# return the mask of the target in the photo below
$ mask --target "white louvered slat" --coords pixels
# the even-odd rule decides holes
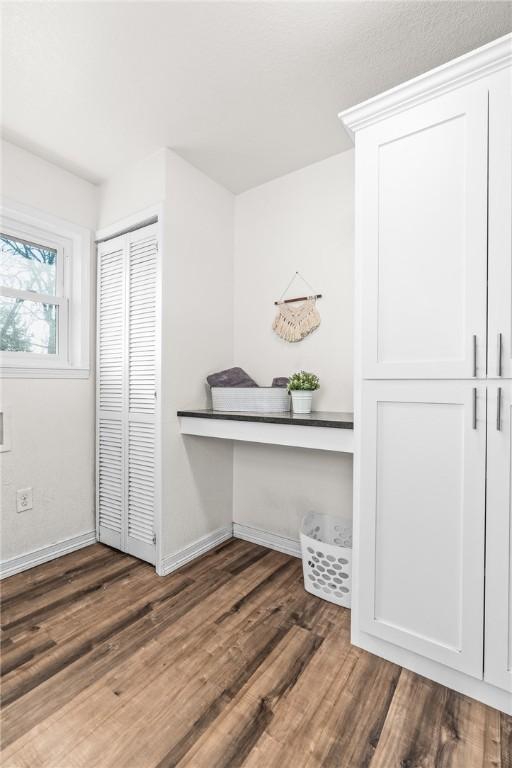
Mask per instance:
[[[152,544],[154,532],[154,497],[155,475],[155,425],[149,422],[137,422],[131,421],[129,425],[128,470],[128,536],[146,544]]]
[[[122,442],[122,424],[120,420],[100,419],[98,431],[98,448],[99,452],[98,461],[98,509],[100,531],[105,528],[120,535],[122,527],[123,465]]]
[[[121,412],[123,404],[123,344],[124,304],[123,298],[124,290],[124,271],[123,266],[124,256],[122,243],[117,247],[100,255],[98,269],[98,304],[99,308],[98,319],[98,367],[99,389],[99,407],[101,411]]]
[[[157,244],[155,236],[131,243],[129,257],[129,316],[128,369],[129,381],[128,396],[130,413],[154,414],[155,410],[156,372],[156,272]]]

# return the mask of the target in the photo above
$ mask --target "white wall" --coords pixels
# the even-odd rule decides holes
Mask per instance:
[[[170,555],[199,538],[232,523],[233,447],[229,442],[208,440],[180,435],[176,411],[181,408],[207,406],[205,380],[209,373],[231,365],[233,358],[233,231],[234,198],[231,193],[172,152],[167,152],[166,221],[163,272],[164,295],[163,318],[163,396],[164,538],[163,547],[165,555]]]
[[[98,228],[106,227],[165,200],[166,191],[166,160],[167,150],[162,148],[146,158],[122,170],[99,187],[98,220]]]
[[[11,411],[12,451],[0,454],[2,473],[2,515],[1,560],[6,560],[90,531],[94,530],[94,379],[92,375],[86,380],[6,379],[1,381],[2,405]],[[95,186],[7,142],[2,142],[2,194],[8,198],[93,230],[96,225],[97,190]],[[16,489],[33,487],[33,510],[20,514],[16,513]]]
[[[315,394],[314,409],[351,411],[352,407],[353,197],[353,151],[348,151],[265,184],[238,196],[235,205],[235,267],[234,360],[261,384],[270,384],[273,376],[286,376],[299,369],[312,370],[321,377],[321,389]],[[234,450],[234,484],[233,517],[235,522],[297,539],[300,519],[303,513],[311,509],[350,516],[352,504],[352,456],[289,448],[236,444]],[[271,329],[275,309],[273,304],[297,269],[324,296],[317,304],[323,322],[315,332],[299,343],[290,344],[277,337]],[[294,289],[301,296],[304,288],[298,281]]]
[[[232,521],[296,538],[301,514],[311,508],[351,514],[351,457],[321,452],[181,437],[175,411],[183,406],[206,406],[205,375],[234,363],[244,366],[262,385],[302,367],[316,371],[323,382],[314,408],[328,410],[352,410],[352,286],[353,152],[346,152],[235,197],[171,151],[163,149],[109,181],[100,189],[10,144],[4,143],[2,193],[11,198],[86,227],[106,226],[161,202],[165,209],[163,353],[163,458],[164,498],[163,555],[169,555]],[[92,376],[89,380],[3,380],[2,402],[12,410],[12,451],[1,455],[4,487],[2,515],[2,560],[7,559],[94,529],[94,389]],[[323,325],[310,337],[293,346],[277,338],[271,328],[274,312],[273,302],[297,268],[325,297],[318,303]],[[33,486],[34,510],[20,515],[15,512],[15,489]]]

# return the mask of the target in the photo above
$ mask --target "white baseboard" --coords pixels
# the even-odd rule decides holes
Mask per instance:
[[[233,523],[233,536],[272,549],[300,558],[301,554],[300,541],[287,537],[249,526],[237,523]]]
[[[209,551],[228,539],[232,538],[233,534],[232,526],[228,525],[202,537],[181,550],[171,555],[163,557],[160,563],[157,567],[157,574],[164,576],[176,570],[190,561]]]
[[[212,549],[232,537],[242,539],[297,557],[301,557],[300,543],[296,540],[266,531],[237,523],[233,523],[204,536],[178,552],[163,558],[157,570],[158,575],[166,575],[176,570],[187,563]],[[0,579],[5,578],[95,543],[97,539],[95,530],[73,537],[8,560],[0,562]]]
[[[36,550],[1,562],[0,565],[0,579],[2,579],[36,566],[47,562],[74,551],[92,544],[96,543],[96,531],[90,531],[83,534],[69,538],[51,545]]]

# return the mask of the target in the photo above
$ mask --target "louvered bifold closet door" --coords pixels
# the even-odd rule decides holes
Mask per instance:
[[[157,408],[157,357],[159,345],[157,314],[157,239],[156,224],[128,234],[128,339],[127,343],[128,393],[127,516],[126,551],[149,562],[155,563],[155,509],[157,494],[156,416]]]
[[[123,547],[124,487],[124,383],[125,309],[125,237],[119,237],[99,246],[98,252],[97,311],[97,422],[96,427],[97,455],[97,523],[98,537],[101,542],[117,548]]]

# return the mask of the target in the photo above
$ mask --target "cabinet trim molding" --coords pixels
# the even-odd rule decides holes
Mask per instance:
[[[476,80],[509,66],[512,61],[512,32],[477,49],[406,82],[386,91],[355,106],[340,112],[338,116],[352,139],[357,131],[390,116],[406,111],[412,107],[449,91],[460,88]]]

